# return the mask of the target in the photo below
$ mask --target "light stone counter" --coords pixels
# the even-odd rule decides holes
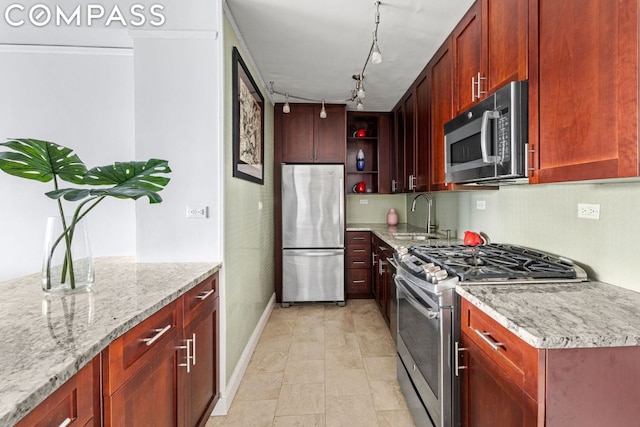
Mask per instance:
[[[405,223],[401,223],[394,226],[388,226],[387,224],[375,223],[347,223],[346,231],[368,231],[372,232],[396,250],[402,246],[406,247],[424,245],[441,246],[461,243],[460,240],[453,238],[447,240],[445,236],[439,239],[426,239],[415,240],[399,239],[394,237],[394,233],[427,233],[426,228],[422,228]]]
[[[533,347],[544,349],[631,346],[640,346],[640,293],[606,283],[594,282],[546,284],[502,285],[462,285],[457,287],[457,293],[472,303]]]
[[[95,283],[90,291],[61,296],[45,294],[41,289],[39,274],[0,283],[0,397],[0,426],[11,426],[29,412],[118,337],[220,269],[220,263],[137,263],[131,257],[96,258]]]

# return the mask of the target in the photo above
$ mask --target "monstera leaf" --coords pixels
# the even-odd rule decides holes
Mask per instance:
[[[77,155],[72,154],[73,150],[51,142],[34,139],[13,139],[0,145],[10,148],[14,152],[0,152],[0,169],[9,174],[20,177],[45,182],[51,181],[56,176],[65,181],[77,184],[84,184],[83,177],[87,173],[87,168]]]
[[[56,190],[45,194],[54,199],[64,198],[69,201],[78,201],[90,197],[98,197],[111,196],[111,197],[136,199],[147,196],[150,203],[160,203],[162,199],[157,192],[162,190],[168,183],[170,179],[159,174],[172,172],[166,160],[151,159],[146,162],[118,162],[111,165],[92,168],[84,175],[83,182],[91,186],[112,185],[114,187],[95,189],[78,189],[72,188]]]

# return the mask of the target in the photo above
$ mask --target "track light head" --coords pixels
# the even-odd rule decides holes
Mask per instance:
[[[322,105],[321,110],[319,115],[321,119],[325,119],[327,117],[327,113],[325,107],[325,102],[323,98],[322,103]]]

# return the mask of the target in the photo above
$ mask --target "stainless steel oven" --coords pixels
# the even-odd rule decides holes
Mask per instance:
[[[473,247],[458,245],[430,246],[416,246],[409,248],[399,248],[393,257],[392,263],[396,269],[397,326],[398,378],[403,393],[409,405],[417,426],[451,427],[460,425],[459,406],[459,380],[454,371],[455,349],[459,339],[459,325],[455,289],[458,284],[464,284],[555,283],[587,280],[586,272],[568,260],[528,248],[494,243]]]
[[[456,328],[453,307],[457,278],[453,277],[439,283],[431,289],[422,286],[401,272],[395,276],[397,307],[397,324],[398,378],[402,391],[406,398],[416,424],[420,426],[449,426],[453,425],[455,399],[453,398],[452,345]]]

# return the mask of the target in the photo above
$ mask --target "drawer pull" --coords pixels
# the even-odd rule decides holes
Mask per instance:
[[[364,249],[354,249],[353,252],[356,253],[363,253],[367,251]]]
[[[355,280],[351,283],[356,284],[366,283],[366,281],[364,280]]]
[[[364,265],[366,263],[363,261],[353,261],[352,264]]]
[[[362,241],[366,239],[363,237],[353,237],[352,240],[357,240]]]
[[[156,341],[163,335],[171,329],[172,325],[170,324],[165,327],[161,329],[155,329],[154,331],[158,333],[152,337],[143,339],[147,346],[150,346]]]
[[[204,300],[214,293],[216,291],[213,289],[210,290],[202,294],[197,296],[196,298],[200,300]]]
[[[473,329],[476,334],[484,341],[494,350],[497,351],[500,347],[504,347],[504,344],[499,342],[495,342],[490,339],[491,333],[487,332],[481,332],[477,329]]]
[[[65,427],[71,424],[72,420],[73,419],[67,418],[60,424],[59,423],[59,427]]]

